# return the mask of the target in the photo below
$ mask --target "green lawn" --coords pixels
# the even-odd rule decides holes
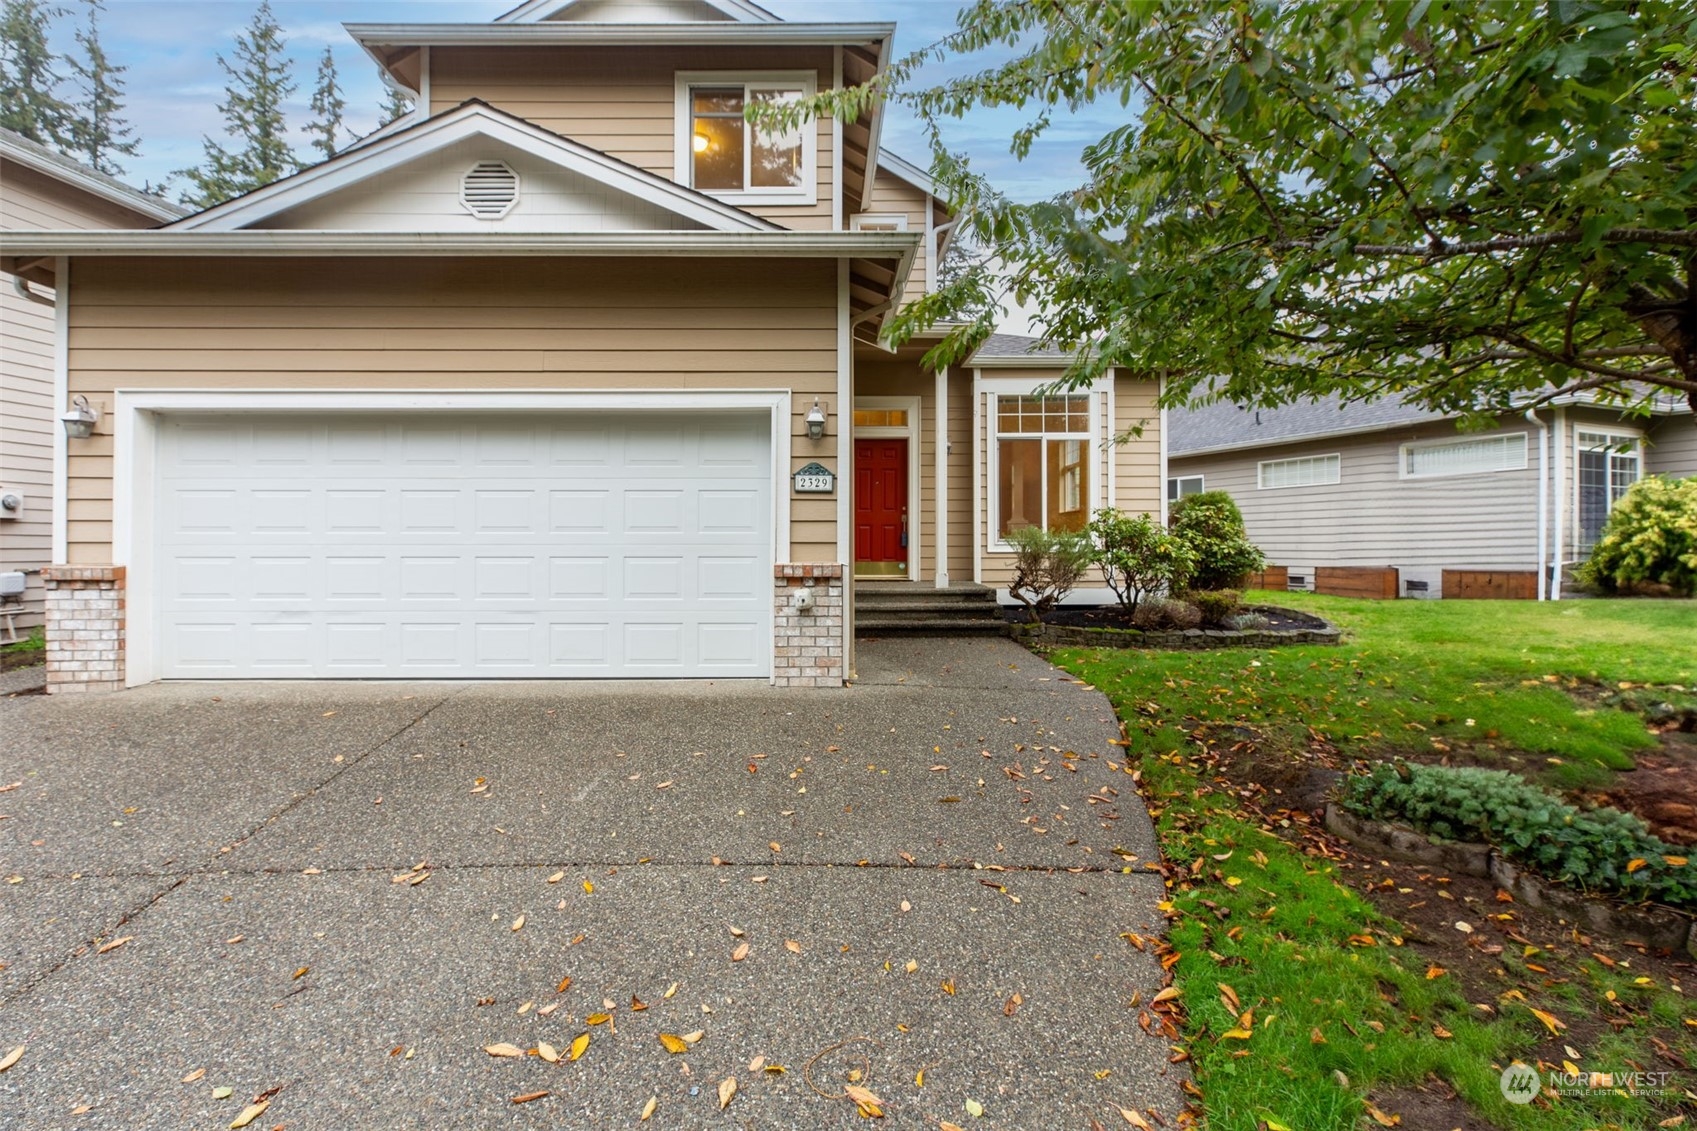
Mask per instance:
[[[1565,955],[1562,977],[1537,972],[1549,959],[1536,947],[1506,947],[1484,993],[1428,966],[1403,939],[1405,929],[1340,880],[1335,864],[1281,835],[1200,754],[1189,732],[1211,722],[1260,731],[1264,751],[1295,756],[1319,737],[1357,758],[1454,752],[1572,783],[1605,777],[1651,741],[1642,720],[1615,709],[1582,707],[1567,690],[1620,683],[1697,686],[1697,603],[1588,601],[1550,604],[1495,602],[1371,602],[1280,594],[1252,595],[1325,615],[1347,632],[1343,646],[1180,654],[1066,649],[1051,658],[1110,694],[1126,727],[1129,760],[1138,767],[1168,862],[1174,975],[1188,1012],[1185,1033],[1211,1131],[1329,1131],[1373,1126],[1368,1097],[1437,1076],[1457,1090],[1475,1113],[1511,1131],[1652,1127],[1680,1108],[1616,1093],[1515,1107],[1498,1090],[1499,1073],[1516,1056],[1568,1056],[1532,1011],[1617,1018],[1619,1024],[1575,1051],[1587,1072],[1632,1060],[1659,1067],[1654,1041],[1671,1041],[1687,1058],[1697,1054],[1697,1020],[1682,993],[1608,968],[1580,947]]]

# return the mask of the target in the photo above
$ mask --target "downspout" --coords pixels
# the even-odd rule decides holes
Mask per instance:
[[[1564,520],[1569,503],[1566,487],[1566,452],[1571,448],[1566,438],[1567,434],[1565,407],[1555,408],[1555,469],[1553,486],[1554,522],[1552,554],[1554,573],[1549,600],[1561,601],[1564,561]]]
[[[1539,429],[1539,470],[1537,484],[1537,600],[1545,601],[1549,600],[1550,578],[1548,566],[1549,439],[1549,426],[1539,418],[1534,408],[1527,408],[1525,418]]]
[[[12,276],[13,288],[19,296],[30,302],[50,308],[57,306],[55,300],[44,296],[33,290],[28,281],[21,276]]]

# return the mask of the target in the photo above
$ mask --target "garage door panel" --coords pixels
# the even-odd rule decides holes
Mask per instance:
[[[770,673],[771,455],[764,417],[586,415],[571,418],[485,418],[457,423],[407,419],[380,424],[303,418],[236,417],[167,419],[162,424],[157,499],[160,661],[166,677],[458,676],[760,676]]]

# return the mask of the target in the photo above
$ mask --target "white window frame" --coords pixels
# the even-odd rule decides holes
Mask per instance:
[[[1274,460],[1259,461],[1257,465],[1257,490],[1281,490],[1341,484],[1341,453],[1328,453],[1319,455],[1292,457]],[[1324,463],[1329,461],[1332,469],[1332,478],[1316,479],[1305,482],[1281,484],[1269,486],[1267,482],[1267,468],[1277,466],[1302,463]]]
[[[988,529],[987,550],[996,553],[1013,553],[1015,548],[1003,538],[999,528],[1000,504],[1000,480],[999,447],[1002,439],[1075,440],[1084,444],[1086,453],[1084,465],[1089,470],[1090,480],[1088,495],[1084,507],[1087,518],[1103,506],[1102,470],[1094,456],[1096,450],[1094,440],[1100,429],[1102,399],[1095,385],[1056,393],[1042,394],[1035,388],[1018,391],[1010,389],[991,390],[988,400],[987,442],[985,478],[988,486],[988,505],[986,517]],[[1002,399],[1031,397],[1039,395],[1086,397],[1087,429],[1082,433],[1036,433],[1022,432],[1002,433],[999,428],[999,406]],[[1047,458],[1041,463],[1045,480],[1047,476]],[[1046,482],[1043,497],[1047,499]]]
[[[758,72],[738,71],[691,71],[675,73],[675,180],[679,184],[693,189],[693,122],[691,90],[696,87],[741,85],[744,89],[746,107],[750,91],[767,88],[800,89],[804,98],[811,98],[816,94],[818,75],[814,70]],[[818,201],[818,123],[810,121],[802,124],[803,184],[794,188],[745,188],[741,190],[698,190],[716,199],[739,205],[812,205]],[[745,186],[748,182],[746,164],[753,147],[745,144]]]
[[[905,232],[909,230],[909,217],[904,213],[882,213],[869,212],[853,214],[850,218],[850,231],[888,231]]]
[[[1523,432],[1503,432],[1485,436],[1452,438],[1405,443],[1399,450],[1399,476],[1404,479],[1422,479],[1445,478],[1525,470],[1529,465],[1528,433]],[[1441,448],[1474,448],[1483,449],[1489,446],[1500,446],[1503,450],[1503,457],[1496,466],[1485,466],[1456,471],[1430,471],[1416,472],[1411,469],[1411,461],[1416,453]],[[1518,454],[1513,451],[1518,440]]]
[[[1169,504],[1175,503],[1186,496],[1181,487],[1184,483],[1194,480],[1198,485],[1198,489],[1190,494],[1201,493],[1205,491],[1205,476],[1201,474],[1193,475],[1169,476],[1167,480],[1167,492],[1166,499]]]
[[[1571,515],[1572,519],[1572,538],[1576,555],[1588,553],[1590,548],[1586,543],[1581,511],[1582,485],[1581,455],[1602,448],[1612,455],[1631,453],[1637,462],[1637,474],[1633,483],[1646,477],[1644,439],[1642,433],[1618,428],[1573,422],[1571,426],[1573,430]],[[1616,502],[1613,496],[1614,474],[1612,459],[1607,469],[1605,523]],[[1581,437],[1598,437],[1606,441],[1602,446]]]

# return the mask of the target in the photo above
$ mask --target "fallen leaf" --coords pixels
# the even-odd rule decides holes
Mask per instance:
[[[206,1072],[206,1068],[202,1067],[194,1070],[189,1073],[182,1078],[181,1082],[186,1083],[193,1083],[203,1078]]]
[[[1449,1039],[1453,1038],[1453,1033],[1441,1025],[1435,1024],[1432,1027],[1432,1034],[1439,1039]]]
[[[632,1012],[639,1012],[649,1009],[648,1005],[640,1000],[633,994],[630,1001],[629,1008]]]
[[[703,1030],[697,1030],[690,1033],[684,1034],[681,1039],[685,1041],[687,1044],[692,1045],[700,1041],[705,1035]]]
[[[1122,1116],[1128,1124],[1143,1131],[1153,1131],[1151,1125],[1138,1113],[1134,1110],[1114,1105],[1116,1109]]]
[[[956,996],[956,987],[952,979],[948,979],[941,982],[941,987],[945,993],[951,996]]]
[[[657,1109],[657,1096],[651,1096],[643,1107],[639,1117],[639,1121],[648,1121]]]
[[[659,783],[655,787],[657,790],[669,788],[674,784],[674,780],[669,780]]]
[[[492,1057],[501,1058],[516,1058],[525,1056],[524,1050],[510,1043],[502,1042],[483,1047],[484,1051]]]
[[[1020,993],[1016,992],[1004,1003],[1003,1010],[1005,1016],[1012,1017],[1023,1002],[1023,998]]]
[[[70,1114],[75,1115],[79,1115],[86,1114],[93,1110],[94,1105],[85,1103],[72,1108]]]
[[[918,968],[918,964],[916,960],[909,959],[904,968],[909,974],[916,972]]]
[[[551,1093],[545,1089],[526,1093],[513,1097],[510,1102],[514,1105],[528,1103],[548,1096]]]
[[[1634,858],[1628,862],[1626,869],[1629,875],[1647,866],[1647,861],[1643,858]]]
[[[1239,1028],[1235,1028],[1222,1033],[1221,1040],[1231,1039],[1244,1040],[1248,1040],[1252,1038],[1254,1034],[1251,1030]]]
[[[747,956],[751,947],[746,941],[739,944],[732,953],[731,958],[733,962],[742,962]]]
[[[882,1099],[864,1087],[850,1084],[845,1089],[848,1098],[855,1103],[860,1115],[867,1118],[883,1119]]]
[[[730,934],[735,938],[743,938],[746,934],[745,930],[736,926],[730,926],[728,929]]]
[[[229,1098],[233,1093],[233,1088],[229,1086],[220,1086],[213,1089],[211,1095],[214,1100],[221,1100]]]
[[[606,1012],[595,1012],[587,1016],[585,1020],[587,1024],[593,1026],[608,1023],[611,1019],[611,1014]]]
[[[671,984],[663,995],[663,999],[671,999],[676,993],[680,984],[675,982]]]
[[[959,1125],[946,1120],[941,1120],[939,1124],[939,1131],[964,1131]]]
[[[229,1124],[230,1131],[237,1131],[241,1128],[245,1128],[266,1111],[269,1106],[269,1100],[249,1105]]]
[[[1311,1044],[1319,1045],[1329,1043],[1318,1027],[1312,1027],[1310,1037]]]
[[[1455,929],[1463,933],[1469,934],[1473,933],[1474,929],[1470,924],[1464,921],[1457,921],[1454,925]]]
[[[1547,1027],[1552,1035],[1559,1035],[1560,1031],[1568,1027],[1560,1019],[1551,1013],[1534,1008],[1529,1007],[1530,1011]]]
[[[106,954],[123,946],[133,940],[134,936],[124,936],[106,943],[97,949],[97,954]]]
[[[726,1108],[736,1094],[738,1086],[735,1076],[727,1078],[718,1085],[719,1108],[722,1112]]]
[[[519,930],[524,926],[525,920],[525,916],[520,914],[513,922],[510,928],[511,931],[515,932]]]
[[[796,940],[785,940],[784,945],[786,949],[795,954],[799,955],[802,951],[801,945]]]
[[[670,1054],[679,1054],[687,1052],[690,1045],[679,1036],[669,1033],[661,1032],[658,1039]]]
[[[1153,1003],[1159,1003],[1163,1001],[1172,1000],[1181,996],[1182,992],[1178,987],[1172,986],[1168,986],[1160,991],[1151,999]]]
[[[551,1064],[558,1063],[560,1055],[556,1048],[547,1042],[539,1042],[537,1046],[537,1055],[546,1062]]]
[[[593,883],[585,879],[582,884],[583,889],[586,894],[593,894],[595,889]]]
[[[559,871],[549,876],[546,881],[549,884],[556,884],[563,880],[565,875],[564,871]]]
[[[569,975],[562,978],[558,984],[556,993],[564,993],[569,989],[572,983],[572,979]]]
[[[28,1045],[19,1045],[6,1054],[0,1061],[0,1073],[7,1071],[20,1061]]]
[[[1429,980],[1435,979],[1442,976],[1447,973],[1446,969],[1440,966],[1435,965],[1429,965],[1424,976]]]
[[[304,977],[309,973],[311,968],[308,966],[303,966],[295,971],[290,980],[298,980]]]
[[[982,1118],[984,1111],[983,1105],[974,1099],[968,1099],[964,1101],[964,1106],[968,1113],[974,1118]]]
[[[780,842],[774,841],[769,842],[769,847],[772,852],[777,853],[781,852]]]
[[[1391,1115],[1384,1112],[1369,1102],[1366,1106],[1366,1111],[1375,1122],[1384,1127],[1395,1127],[1401,1123],[1401,1115]]]
[[[591,1041],[590,1035],[586,1032],[577,1036],[571,1044],[567,1058],[568,1062],[574,1062],[582,1056],[589,1046]]]

